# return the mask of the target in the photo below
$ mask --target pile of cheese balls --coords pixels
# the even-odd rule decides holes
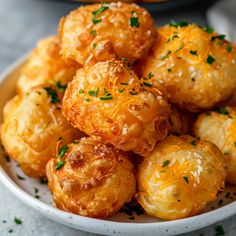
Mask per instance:
[[[17,82],[17,95],[4,106],[4,122],[1,127],[1,139],[6,151],[12,159],[16,160],[26,175],[38,178],[47,176],[50,189],[57,208],[85,216],[100,218],[108,217],[115,214],[126,203],[136,198],[148,215],[167,220],[180,219],[201,213],[208,202],[215,200],[218,192],[223,190],[225,183],[236,184],[236,126],[236,99],[233,95],[236,90],[236,48],[234,44],[226,40],[224,35],[217,34],[211,27],[200,27],[195,24],[173,21],[169,24],[156,29],[153,19],[146,10],[136,5],[117,2],[88,5],[78,8],[61,19],[57,35],[41,40],[30,55]]]

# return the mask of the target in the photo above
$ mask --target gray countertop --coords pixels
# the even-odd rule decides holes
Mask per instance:
[[[59,18],[78,6],[79,4],[66,3],[61,1],[31,0],[1,0],[0,11],[0,73],[16,59],[24,54],[34,47],[37,40],[48,35],[56,33]],[[52,221],[42,216],[37,212],[24,205],[14,196],[0,184],[0,236],[10,235],[33,236],[61,236],[65,235],[74,236],[78,236],[93,235],[72,229]],[[158,25],[164,24],[173,19],[178,20],[183,19],[203,25],[207,24],[205,14],[207,5],[202,3],[199,6],[183,7],[177,10],[169,10],[161,11],[155,7],[149,7]],[[217,224],[223,225],[226,235],[236,235],[236,216]],[[200,231],[188,234],[196,236],[203,234],[208,236],[212,235],[216,235],[215,226],[211,226]],[[16,225],[14,221],[14,217],[19,217],[24,222],[20,225]],[[11,233],[7,232],[12,229]]]

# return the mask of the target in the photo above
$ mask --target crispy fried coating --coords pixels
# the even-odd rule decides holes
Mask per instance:
[[[158,29],[158,38],[154,46],[147,57],[140,62],[139,69],[141,75],[147,77],[150,72],[154,75],[153,80],[157,81],[163,85],[172,103],[176,103],[194,112],[205,109],[210,109],[219,102],[224,100],[231,96],[236,87],[236,49],[235,45],[225,40],[223,35],[216,34],[203,29],[194,24],[183,27],[165,26]]]
[[[65,86],[70,81],[71,81],[76,71],[80,67],[75,63],[67,63],[63,61],[60,55],[60,50],[58,41],[58,37],[52,36],[45,39],[40,40],[37,45],[37,46],[31,53],[26,64],[22,70],[21,75],[17,83],[17,89],[19,93],[25,92],[31,88],[38,85],[47,83],[58,84],[59,88]]]
[[[17,95],[7,103],[4,109],[4,122],[1,127],[1,139],[6,151],[12,159],[16,160],[20,165],[20,166],[27,175],[35,177],[45,176],[45,167],[47,162],[52,156],[55,151],[56,144],[60,138],[66,143],[68,143],[75,139],[75,137],[80,136],[80,132],[74,129],[66,120],[62,115],[59,99],[62,100],[60,92],[57,93],[54,87],[50,87],[45,85],[45,87],[36,87],[30,90],[25,94]]]
[[[174,136],[169,136],[163,141],[158,143],[155,149],[150,156],[146,157],[139,167],[138,174],[138,193],[137,195],[138,201],[149,215],[166,220],[173,220],[192,216],[201,213],[207,202],[214,201],[218,191],[223,190],[226,173],[222,155],[219,149],[212,143],[205,141],[199,141],[192,137],[186,135],[178,137]]]
[[[89,135],[101,137],[104,143],[108,143],[112,144],[117,148],[126,151],[132,151],[144,156],[149,154],[154,147],[157,141],[164,139],[167,135],[169,127],[168,119],[170,114],[170,111],[168,103],[159,90],[151,87],[151,84],[141,80],[135,75],[133,71],[120,61],[110,61],[108,62],[100,62],[94,65],[83,68],[78,71],[73,81],[69,83],[63,101],[62,109],[65,116],[72,125]]]
[[[204,113],[199,116],[194,126],[194,134],[202,140],[208,140],[212,142],[217,145],[224,155],[224,159],[227,166],[227,181],[232,184],[236,184],[236,107],[220,107],[213,111]]]
[[[120,3],[102,4],[96,4],[83,6],[73,11],[67,16],[61,19],[59,27],[59,36],[61,43],[61,51],[63,58],[75,60],[82,65],[89,64],[112,59],[120,59],[125,58],[131,63],[145,56],[153,44],[156,37],[156,32],[154,22],[149,13],[144,9],[134,4],[128,4],[118,2]]]
[[[54,201],[57,207],[63,210],[90,217],[101,218],[110,216],[116,213],[125,203],[130,201],[135,192],[136,186],[136,179],[132,162],[129,159],[128,155],[122,151],[116,149],[110,145],[106,145],[97,140],[90,137],[91,138],[82,138],[79,143],[62,146],[58,152],[58,156],[50,160],[47,165],[47,175],[49,182],[49,187],[52,193]],[[67,150],[61,155],[63,148]]]

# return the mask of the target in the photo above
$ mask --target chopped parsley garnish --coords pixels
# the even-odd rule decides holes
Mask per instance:
[[[56,164],[56,170],[60,170],[65,164],[66,163],[62,161],[58,161]]]
[[[99,92],[99,87],[96,91],[92,90],[91,90],[87,93],[91,96],[97,97],[97,96]]]
[[[227,52],[229,52],[229,54],[232,50],[232,45],[227,45],[226,48]]]
[[[222,154],[226,155],[229,155],[230,153],[227,151]]]
[[[96,30],[91,30],[90,33],[91,34],[95,36],[96,34]]]
[[[56,87],[60,90],[58,91],[64,92],[66,89],[68,85],[67,83],[65,84],[61,84],[61,81],[56,81],[58,82],[55,82]]]
[[[122,82],[119,84],[124,85],[129,85],[129,83],[127,82]]]
[[[166,70],[170,73],[172,70],[173,69],[169,68]]]
[[[226,108],[227,107],[220,107],[214,110],[219,113],[224,115],[228,115],[229,113]]]
[[[56,91],[57,90],[55,90],[50,87],[44,87],[44,88],[46,91],[49,97],[50,95],[51,99],[51,103],[58,103],[60,101],[58,97],[58,95]]]
[[[138,17],[131,17],[130,20],[130,26],[133,27],[139,28],[140,27],[140,23],[139,22]]]
[[[169,25],[169,26],[177,28],[185,27],[189,25],[189,23],[185,21],[178,22],[174,21],[171,21]]]
[[[190,143],[195,146],[197,145],[197,142],[198,141],[194,140]]]
[[[209,34],[212,34],[214,32],[214,28],[210,27],[211,26],[207,26],[202,29]]]
[[[19,175],[17,175],[17,178],[20,180],[25,180],[25,178]]]
[[[111,96],[101,97],[100,96],[100,100],[112,100],[113,98],[113,96],[109,95]]]
[[[42,184],[47,184],[48,182],[47,178],[45,177],[40,177],[39,179],[39,183]]]
[[[215,58],[214,58],[210,55],[209,55],[206,61],[207,63],[211,65],[212,64],[215,62]]]
[[[15,216],[14,221],[15,223],[19,225],[22,224],[22,220],[16,217]]]
[[[97,19],[97,16],[108,9],[110,8],[107,6],[100,5],[102,6],[96,11],[92,12],[93,16],[92,22],[95,24],[96,24],[102,21],[101,19]]]
[[[170,161],[169,160],[165,160],[163,163],[162,168],[163,168],[169,165]]]
[[[189,53],[193,55],[197,56],[198,54],[196,50],[190,50]]]
[[[154,74],[151,72],[149,72],[148,77],[150,79],[154,77]]]
[[[88,98],[86,98],[85,101],[89,102],[91,100]]]
[[[4,156],[6,161],[9,162],[10,162],[10,157],[7,155]]]
[[[187,176],[184,176],[183,178],[187,184],[188,182],[189,184],[189,180]]]
[[[170,49],[166,54],[166,55],[160,57],[160,60],[164,60],[164,59],[168,58],[168,57],[171,53]]]
[[[92,47],[93,45],[93,49],[95,49],[97,45],[96,43],[93,43]]]
[[[175,33],[172,37],[167,40],[167,43],[170,42],[174,41],[175,38],[179,38],[180,37],[176,34]]]
[[[218,35],[216,36],[212,36],[211,39],[212,42],[216,39],[222,40],[221,41],[225,39],[226,35]]]
[[[145,82],[143,82],[143,86],[144,85],[148,87],[152,87],[152,84]]]
[[[59,150],[57,157],[60,158],[62,158],[66,153],[68,149],[68,146],[67,145],[63,145]]]
[[[184,45],[183,43],[175,52],[176,53],[183,49]]]
[[[234,146],[236,147],[236,142],[234,142]]]
[[[225,235],[224,229],[222,225],[218,225],[214,228],[216,232],[215,236],[216,235],[217,236],[221,236]]]
[[[38,188],[34,188],[34,192],[36,195],[39,191]]]
[[[13,229],[11,229],[7,232],[10,233],[14,232],[13,231]]]
[[[83,94],[84,92],[83,88],[82,90],[81,88],[79,91],[79,94]]]

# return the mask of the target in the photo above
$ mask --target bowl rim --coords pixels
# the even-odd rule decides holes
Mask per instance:
[[[187,218],[170,221],[144,223],[124,222],[116,222],[108,220],[92,218],[78,215],[58,209],[43,202],[35,198],[18,186],[0,163],[0,182],[18,198],[27,205],[37,210],[42,214],[58,222],[69,226],[75,228],[94,233],[100,233],[110,235],[120,233],[120,234],[139,235],[145,233],[149,228],[154,235],[161,229],[162,231],[173,235],[177,233],[185,233],[211,225],[231,216],[236,214],[236,201],[227,205],[211,211]],[[11,73],[18,69],[26,62],[28,53],[24,55],[24,56],[17,60],[4,70],[0,75],[0,86],[2,86],[2,82],[7,80]],[[92,229],[91,225],[98,225]],[[105,229],[100,229],[101,227]]]

